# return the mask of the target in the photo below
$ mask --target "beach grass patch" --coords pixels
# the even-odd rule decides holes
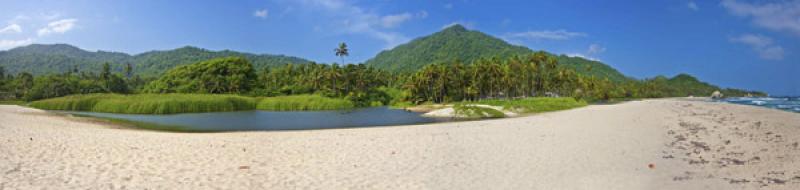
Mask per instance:
[[[300,111],[323,110],[334,110],[351,109],[355,107],[354,103],[348,100],[342,99],[325,97],[318,95],[296,95],[292,96],[283,96],[259,98],[256,108],[260,110],[273,111]]]
[[[476,102],[478,104],[484,104],[503,107],[503,109],[519,113],[534,113],[564,110],[586,106],[587,104],[585,101],[579,100],[569,97],[551,98],[553,97],[535,97],[531,98],[513,99],[508,100],[500,99],[489,99]]]
[[[27,103],[25,101],[13,100],[0,100],[0,105],[23,105]]]
[[[187,113],[214,112],[250,110],[255,109],[255,101],[253,98],[234,95],[200,94],[139,94],[133,95],[111,94],[86,94],[84,95],[74,95],[37,101],[30,103],[31,107],[48,110],[85,111],[111,113],[138,114],[164,114]]]

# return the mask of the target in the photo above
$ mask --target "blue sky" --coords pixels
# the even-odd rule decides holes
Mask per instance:
[[[332,50],[340,42],[347,42],[352,50],[347,62],[363,62],[381,51],[434,32],[454,23],[478,30],[533,49],[600,60],[628,75],[640,78],[688,73],[719,86],[763,90],[772,94],[800,95],[800,54],[800,1],[686,0],[639,1],[590,1],[568,0],[540,1],[482,1],[466,0],[444,1],[418,0],[271,0],[249,1],[162,1],[152,0],[130,1],[40,1],[11,1],[1,0],[0,8],[0,50],[35,43],[69,43],[88,50],[120,51],[133,54],[147,51],[172,49],[188,45],[214,50],[228,49],[248,52],[292,55],[320,62],[338,62]]]

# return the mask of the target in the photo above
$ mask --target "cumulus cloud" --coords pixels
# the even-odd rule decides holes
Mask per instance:
[[[754,34],[744,34],[739,36],[730,38],[731,42],[744,44],[749,46],[756,52],[757,52],[762,59],[773,60],[783,60],[784,51],[782,47],[775,44],[771,38],[762,35]]]
[[[796,35],[800,35],[800,1],[796,0],[792,1],[777,1],[770,3],[757,4],[753,3],[740,2],[736,0],[723,0],[720,4],[732,14],[737,16],[751,19],[752,23],[757,26],[771,30],[778,31],[783,31],[792,33]]]
[[[24,46],[32,43],[33,41],[33,39],[29,38],[28,39],[20,40],[0,40],[0,50],[5,50],[10,49],[15,47]]]
[[[563,30],[555,30],[529,31],[514,33],[510,33],[505,35],[506,38],[516,38],[532,40],[567,40],[579,37],[583,37],[588,36],[584,33],[576,32],[571,32],[561,29]]]
[[[606,51],[606,48],[601,46],[602,45],[596,44],[591,44],[588,49],[587,52],[590,54],[596,54],[601,53]]]
[[[0,30],[0,34],[20,33],[22,32],[22,29],[20,25],[16,24],[11,24],[1,29]]]
[[[265,18],[267,18],[269,13],[267,9],[262,9],[260,10],[256,10],[253,14],[253,16],[264,19]]]
[[[689,8],[691,10],[695,11],[699,11],[699,7],[698,6],[695,2],[691,1],[687,3],[687,8]]]
[[[75,27],[75,23],[79,20],[75,19],[61,19],[63,20],[59,20],[51,22],[45,27],[38,30],[37,33],[38,36],[43,36],[55,33],[64,33],[71,30]]]

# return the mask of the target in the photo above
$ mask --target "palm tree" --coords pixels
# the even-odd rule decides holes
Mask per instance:
[[[337,87],[337,78],[343,77],[342,76],[342,72],[338,64],[334,64],[328,72],[328,76],[330,80],[331,78],[332,84],[332,90],[334,94],[334,96],[339,96],[339,91]]]
[[[334,49],[335,53],[336,56],[341,57],[342,61],[341,63],[344,64],[344,58],[345,56],[349,56],[349,51],[347,47],[346,43],[343,42],[339,44],[339,47]]]

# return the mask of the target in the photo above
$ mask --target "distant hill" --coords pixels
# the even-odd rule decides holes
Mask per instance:
[[[102,67],[103,63],[110,62],[115,71],[122,71],[123,66],[129,63],[134,67],[134,73],[146,76],[156,76],[176,66],[188,64],[219,57],[236,56],[244,57],[254,64],[255,68],[260,69],[266,67],[282,65],[289,63],[300,64],[310,63],[310,61],[302,58],[279,55],[245,53],[227,50],[219,51],[213,51],[189,46],[165,51],[152,51],[134,55],[129,55],[124,53],[100,51],[91,52],[66,44],[54,44],[50,45],[34,44],[5,51],[0,51],[0,66],[4,66],[8,73],[30,72],[35,75],[51,73],[61,73],[73,69],[77,66],[79,70],[98,72]]]
[[[714,85],[701,81],[694,77],[690,75],[682,73],[668,79],[667,80],[668,87],[675,89],[675,91],[681,91],[686,94],[676,94],[676,96],[687,96],[691,95],[698,96],[706,96],[717,90],[720,90],[720,88]]]
[[[211,51],[204,49],[188,46],[180,48],[167,51],[152,51],[139,54],[133,57],[134,66],[144,75],[158,75],[176,66],[190,64],[215,58],[232,56],[243,57],[250,61],[254,66],[255,69],[261,69],[267,67],[271,67],[283,65],[290,63],[295,64],[304,64],[312,62],[302,58],[280,55],[246,53],[228,50],[218,51]]]
[[[503,40],[481,32],[467,29],[460,25],[454,25],[430,35],[418,38],[389,50],[382,51],[375,57],[366,61],[365,64],[381,69],[402,73],[414,72],[426,65],[441,62],[445,63],[457,60],[467,64],[480,58],[497,56],[504,57],[515,55],[529,54],[535,52],[526,47],[509,44]],[[575,69],[580,73],[588,75],[593,75],[599,78],[606,77],[613,81],[625,80],[629,78],[608,65],[578,57],[571,57],[562,55],[556,57],[563,66]]]
[[[594,76],[598,78],[607,78],[612,81],[618,82],[628,80],[633,80],[633,78],[627,76],[619,72],[619,71],[608,65],[598,61],[589,60],[579,57],[573,57],[565,55],[559,55],[556,59],[558,60],[559,64],[565,67],[574,69],[578,73],[580,73],[589,76]]]

